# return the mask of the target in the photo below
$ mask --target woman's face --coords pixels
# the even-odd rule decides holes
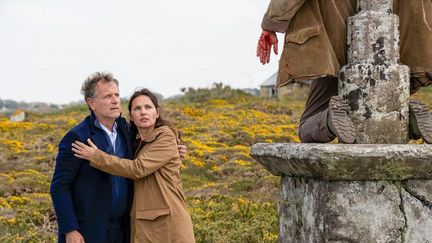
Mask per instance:
[[[131,116],[131,121],[133,121],[137,127],[137,128],[142,129],[154,128],[154,126],[156,122],[156,120],[159,116],[159,111],[155,106],[149,97],[144,95],[141,95],[137,97],[132,101],[131,111],[130,118]]]

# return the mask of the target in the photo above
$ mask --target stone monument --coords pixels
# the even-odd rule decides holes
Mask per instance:
[[[432,145],[403,144],[408,141],[408,118],[409,68],[399,64],[399,42],[398,17],[392,13],[392,0],[358,0],[358,14],[348,19],[348,41],[349,47],[348,64],[341,69],[339,80],[339,94],[347,100],[352,111],[350,115],[356,127],[356,144],[255,144],[251,149],[251,155],[272,173],[281,177],[281,199],[279,203],[279,242],[432,242]]]
[[[408,101],[410,86],[409,80],[410,74],[408,66],[399,64],[400,57],[399,36],[399,18],[392,13],[392,0],[361,0],[358,4],[358,14],[348,19],[348,64],[340,70],[339,81],[339,94],[349,102],[351,110],[352,119],[356,127],[356,143],[408,143]]]

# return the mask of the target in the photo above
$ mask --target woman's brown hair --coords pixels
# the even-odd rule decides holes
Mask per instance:
[[[131,114],[133,100],[140,96],[145,96],[149,97],[153,104],[159,111],[159,116],[156,120],[155,124],[155,128],[166,125],[171,126],[171,123],[166,120],[162,117],[162,109],[155,94],[153,93],[149,90],[145,88],[137,90],[133,93],[129,100],[128,107],[129,114]],[[132,139],[135,140],[136,135],[138,134],[138,130],[136,126],[133,121],[130,121]]]

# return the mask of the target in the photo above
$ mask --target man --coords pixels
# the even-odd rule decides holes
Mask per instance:
[[[129,215],[133,194],[133,185],[131,180],[121,177],[108,174],[89,166],[89,161],[79,159],[73,155],[71,144],[75,141],[85,142],[89,138],[102,150],[110,154],[129,159],[133,158],[133,151],[129,128],[125,119],[121,117],[121,108],[118,81],[109,73],[101,73],[97,72],[87,78],[83,84],[81,91],[90,110],[91,114],[64,136],[59,145],[59,150],[56,160],[56,164],[50,190],[58,223],[59,242],[73,243],[78,242],[110,242],[114,243],[129,242],[130,228]],[[179,151],[183,157],[185,153],[185,147],[179,144]]]
[[[277,84],[278,88],[287,84],[313,79],[304,112],[301,118],[299,129],[299,136],[302,142],[330,142],[337,136],[340,142],[351,143],[355,140],[354,125],[348,116],[349,107],[346,102],[337,96],[338,89],[337,78],[340,68],[347,63],[347,28],[346,21],[348,17],[354,14],[356,8],[357,0],[336,1],[332,0],[271,0],[270,4],[262,22],[262,33],[257,45],[257,55],[263,64],[270,62],[271,47],[276,55],[278,40],[275,32],[286,33],[283,53],[280,60]],[[415,93],[423,86],[429,86],[432,82],[432,49],[430,45],[432,41],[432,3],[422,4],[424,0],[412,0],[408,1],[394,0],[394,12],[400,16],[401,42],[401,62],[409,66],[411,70],[411,93]],[[432,143],[432,117],[428,110],[426,105],[420,102],[410,102],[410,137],[417,139],[422,137],[425,142]]]

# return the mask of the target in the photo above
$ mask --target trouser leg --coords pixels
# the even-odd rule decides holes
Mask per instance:
[[[324,77],[313,80],[310,89],[304,112],[303,113],[300,121],[299,132],[299,138],[304,143],[323,143],[332,141],[335,137],[335,135],[331,133],[327,125],[327,116],[330,98],[338,94],[338,81],[337,77]]]

